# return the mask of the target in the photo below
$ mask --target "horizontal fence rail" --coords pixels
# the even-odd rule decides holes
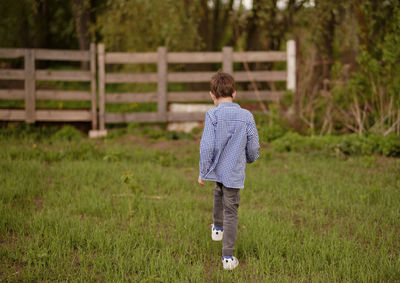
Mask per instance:
[[[204,113],[193,113],[167,112],[167,106],[169,102],[195,102],[210,101],[209,91],[167,92],[167,83],[200,83],[209,82],[214,72],[168,72],[168,64],[220,63],[223,71],[232,74],[236,82],[286,81],[287,89],[294,90],[295,84],[295,49],[294,41],[288,41],[287,46],[287,51],[265,51],[233,52],[233,47],[224,47],[222,52],[167,52],[166,47],[159,47],[157,52],[137,53],[105,52],[103,43],[98,45],[97,53],[98,57],[99,91],[99,119],[100,129],[104,131],[106,123],[143,122],[166,122],[189,121],[200,121],[204,119]],[[105,113],[105,103],[137,103],[140,102],[157,102],[157,112],[137,113]],[[105,93],[106,83],[157,83],[157,92],[139,93]],[[279,61],[287,61],[287,71],[257,71],[245,72],[241,71],[233,72],[233,66],[234,62],[276,62]],[[142,64],[157,64],[157,73],[106,73],[106,65],[113,64]],[[236,100],[279,100],[283,95],[285,91],[260,90],[256,96],[254,91],[239,91]]]
[[[221,63],[223,71],[232,74],[236,82],[267,82],[286,81],[286,88],[294,90],[296,85],[295,76],[296,69],[295,62],[295,41],[287,41],[287,51],[262,51],[234,52],[232,47],[224,47],[221,52],[167,52],[166,47],[159,47],[157,52],[136,53],[114,52],[105,52],[103,44],[91,44],[89,51],[73,50],[27,49],[15,48],[0,48],[0,58],[9,59],[24,58],[24,69],[0,69],[0,80],[15,80],[24,81],[24,89],[0,89],[0,99],[25,100],[25,109],[0,109],[0,120],[23,121],[30,123],[37,121],[91,121],[93,129],[105,130],[105,123],[200,121],[204,119],[204,112],[189,113],[185,112],[168,112],[168,102],[174,102],[181,103],[210,101],[209,91],[197,91],[167,92],[168,83],[208,83],[215,72],[168,72],[168,64],[182,64]],[[106,113],[105,108],[106,103],[139,103],[148,102],[157,103],[157,112],[137,113]],[[74,110],[36,109],[36,100],[91,101],[90,109]],[[90,67],[88,71],[77,70],[73,71],[36,69],[36,60],[59,61],[88,62]],[[132,93],[105,93],[106,85],[119,83],[157,83],[157,91]],[[279,62],[286,62],[286,70],[280,71],[233,71],[233,64],[239,62]],[[36,81],[53,81],[90,82],[90,91],[36,89]],[[114,64],[155,64],[158,71],[151,73],[118,73],[106,72],[106,66]],[[269,100],[278,101],[283,95],[285,91],[265,90],[259,90],[256,96],[254,91],[238,91],[236,100]],[[96,85],[96,74],[99,80]],[[99,96],[96,97],[97,87]],[[99,107],[97,111],[97,102]]]
[[[23,121],[30,123],[37,121],[90,121],[94,130],[98,127],[97,119],[96,78],[96,51],[95,44],[91,43],[90,50],[85,51],[71,50],[29,49],[22,49],[0,48],[0,58],[11,59],[20,58],[24,58],[24,69],[17,70],[13,69],[0,69],[0,80],[24,80],[24,89],[0,89],[0,99],[14,100],[23,99],[25,102],[25,109],[0,109],[0,120]],[[90,101],[91,105],[90,109],[74,110],[36,109],[36,100],[63,100]],[[36,67],[36,60],[59,61],[88,62],[90,67],[89,71],[61,71],[38,69]],[[79,91],[47,90],[36,89],[36,81],[69,81],[90,82],[90,91]]]

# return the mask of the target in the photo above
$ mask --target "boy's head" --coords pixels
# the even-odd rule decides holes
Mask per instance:
[[[223,97],[227,97],[234,98],[235,94],[235,83],[233,77],[229,74],[221,72],[219,72],[212,76],[210,83],[210,87],[211,93],[216,97],[214,98],[219,99]]]

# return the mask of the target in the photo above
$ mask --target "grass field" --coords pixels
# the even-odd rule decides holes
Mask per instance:
[[[198,172],[198,140],[157,141],[131,135],[125,135],[114,139],[65,141],[33,138],[1,138],[0,147],[0,281],[74,281],[195,282],[400,282],[400,159],[378,157],[341,157],[317,154],[276,153],[268,145],[264,145],[260,159],[248,167],[245,188],[242,192],[239,213],[239,229],[236,254],[242,264],[232,272],[221,270],[221,242],[211,242],[210,227],[212,220],[212,183],[203,188],[196,184]]]

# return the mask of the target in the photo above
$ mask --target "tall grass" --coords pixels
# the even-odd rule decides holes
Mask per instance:
[[[241,193],[241,205],[239,211],[239,229],[236,254],[241,264],[232,272],[223,271],[221,261],[221,243],[211,241],[210,228],[212,221],[212,183],[202,188],[196,185],[198,170],[198,140],[155,142],[126,136],[118,139],[93,141],[75,139],[68,141],[57,139],[2,138],[0,156],[0,278],[4,281],[63,281],[208,282],[258,282],[262,281],[285,282],[311,281],[322,282],[353,282],[400,281],[400,162],[396,159],[377,157],[331,157],[315,154],[275,153],[264,148],[260,160],[248,167],[245,188]]]

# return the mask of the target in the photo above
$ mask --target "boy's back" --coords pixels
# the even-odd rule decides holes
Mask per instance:
[[[212,109],[207,112],[205,122],[205,126],[200,146],[200,175],[202,179],[219,182],[230,188],[244,188],[245,170],[246,162],[251,163],[257,159],[259,147],[258,136],[253,116],[249,111],[241,108],[238,104],[231,102],[222,102],[217,107]]]

